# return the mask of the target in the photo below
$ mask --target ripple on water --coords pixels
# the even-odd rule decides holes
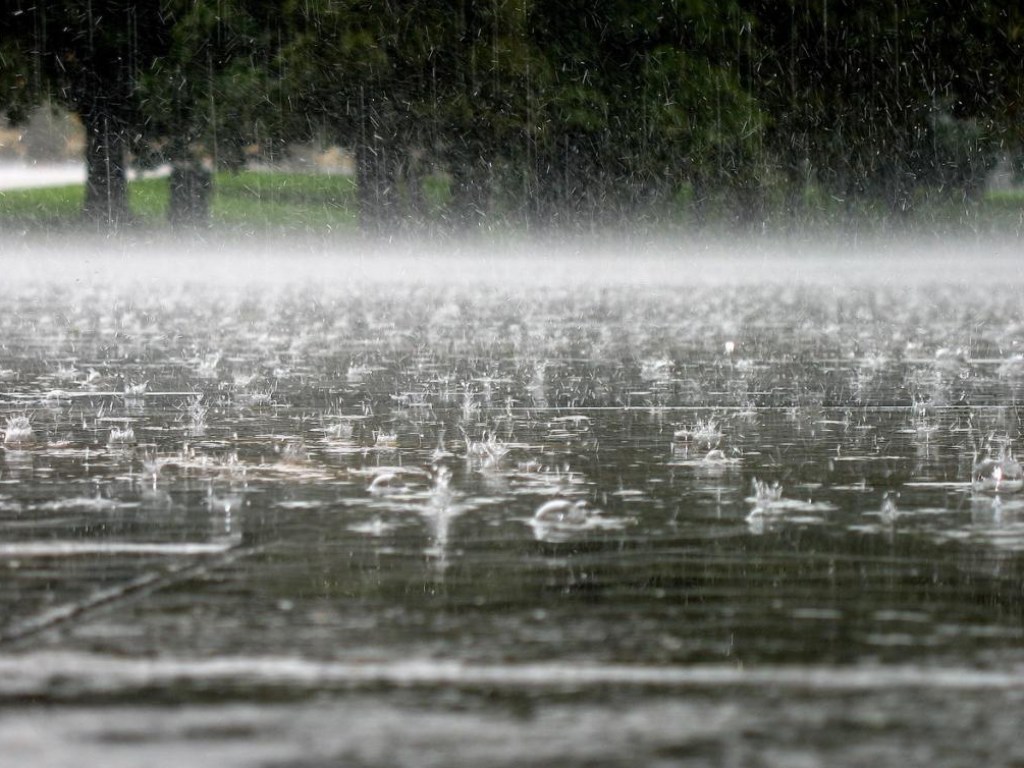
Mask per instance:
[[[1019,441],[1020,366],[1014,341],[1024,320],[1016,291],[1000,285],[906,291],[897,286],[692,285],[682,292],[661,287],[469,287],[350,282],[249,291],[237,286],[116,286],[92,282],[80,286],[1,288],[10,306],[0,316],[0,423],[7,423],[0,463],[0,607],[8,621],[30,621],[50,599],[86,606],[112,584],[244,545],[246,554],[202,578],[70,616],[44,641],[57,648],[98,648],[108,653],[62,661],[37,657],[52,672],[0,678],[45,693],[65,674],[89,689],[257,682],[315,690],[320,686],[491,686],[537,690],[630,686],[666,689],[770,687],[787,691],[1019,690],[1018,678],[970,672],[1019,643],[1019,574],[1024,552],[1024,502],[1010,495],[970,493],[975,454]],[[585,515],[538,516],[538,510],[555,499],[593,505]],[[312,661],[350,652],[366,654],[380,665]],[[544,659],[545,665],[469,665],[470,660]],[[882,494],[900,494],[894,513],[883,515]],[[33,442],[16,437],[27,419]],[[147,653],[145,663],[114,658]],[[199,647],[210,664],[187,657]]]

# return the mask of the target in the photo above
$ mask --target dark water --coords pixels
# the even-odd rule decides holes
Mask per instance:
[[[506,285],[493,281],[329,281],[229,287],[191,282],[22,282],[5,293],[0,321],[0,404],[7,427],[0,478],[0,746],[24,765],[395,765],[554,764],[917,765],[1010,764],[1024,759],[1017,731],[1024,690],[1024,495],[975,492],[969,480],[977,456],[1017,448],[1024,383],[1024,307],[1018,285],[936,281],[782,282],[742,279],[660,285]],[[553,499],[565,503],[542,521],[535,513]]]

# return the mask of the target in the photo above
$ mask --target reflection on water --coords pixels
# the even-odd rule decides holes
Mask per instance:
[[[1020,397],[1024,388],[1024,316],[1015,290],[934,286],[912,291],[863,286],[827,291],[777,284],[758,287],[516,289],[389,286],[288,289],[266,292],[165,286],[158,290],[44,286],[7,295],[0,319],[0,423],[6,424],[0,476],[0,635],[9,653],[51,650],[107,657],[212,660],[295,657],[353,672],[360,664],[451,661],[520,674],[526,663],[583,664],[599,677],[623,666],[681,675],[694,664],[773,665],[910,665],[926,687],[929,668],[1004,668],[1021,663],[1024,502],[1013,486],[971,484],[979,461],[1010,456],[1020,443]],[[31,696],[89,700],[90,664],[60,672],[80,679],[81,688],[37,684]]]

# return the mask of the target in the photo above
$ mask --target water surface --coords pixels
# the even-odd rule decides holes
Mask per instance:
[[[0,425],[7,424],[0,474],[0,744],[41,765],[79,765],[86,754],[110,764],[465,764],[634,763],[792,765],[1007,763],[1022,759],[1012,716],[1024,695],[1021,563],[1024,556],[1024,495],[976,492],[969,481],[977,456],[1017,449],[1024,370],[1024,316],[1018,284],[904,273],[917,259],[836,282],[823,258],[663,251],[628,263],[600,253],[587,272],[580,252],[561,262],[519,255],[518,268],[462,253],[440,263],[415,254],[345,253],[282,261],[265,252],[251,274],[236,254],[207,275],[160,262],[149,274],[116,268],[126,256],[112,248],[69,265],[65,274],[13,267],[0,314]],[[980,269],[1008,272],[997,254]],[[537,511],[562,500],[562,518]],[[57,253],[36,242],[45,264]]]

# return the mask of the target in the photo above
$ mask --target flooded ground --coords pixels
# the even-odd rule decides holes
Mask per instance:
[[[9,262],[0,318],[0,427],[4,427],[0,496],[0,747],[19,764],[48,765],[820,765],[992,765],[1024,762],[1017,726],[1024,697],[1024,495],[1011,478],[1024,390],[1024,306],[1013,262],[992,249],[972,261],[949,251],[924,268],[924,255],[831,261],[809,255],[688,252],[573,254],[559,262],[532,257],[384,255],[355,249],[282,259],[265,246],[201,272],[199,256],[142,270],[123,248],[61,263],[57,243],[21,244],[41,260]],[[971,478],[985,456],[1002,462],[1003,479]]]

